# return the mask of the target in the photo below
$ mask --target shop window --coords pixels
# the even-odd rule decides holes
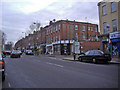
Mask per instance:
[[[112,50],[113,56],[118,56],[118,42],[114,42],[113,44],[112,42]]]

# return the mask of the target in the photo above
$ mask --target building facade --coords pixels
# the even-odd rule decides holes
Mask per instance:
[[[31,35],[27,36],[24,40],[25,42],[23,43],[29,43],[30,46],[36,46],[41,49],[41,53],[46,53],[48,52],[54,54],[58,54],[63,55],[67,54],[68,55],[73,54],[74,50],[74,43],[75,41],[80,42],[81,46],[80,50],[84,52],[91,49],[96,49],[100,48],[100,43],[98,39],[99,32],[98,29],[98,25],[96,24],[87,23],[74,21],[64,20],[60,20],[58,21],[50,21],[49,25],[46,26],[39,31],[34,32],[32,36]],[[28,38],[34,39],[35,40],[30,40],[30,42],[28,42],[29,40]],[[89,48],[89,43],[92,44]],[[29,46],[25,45],[23,46],[27,46],[27,47]],[[26,38],[26,42],[25,40]],[[34,42],[36,43],[33,43]]]
[[[103,1],[98,3],[99,13],[100,29],[100,36],[99,36],[101,43],[101,50],[109,52],[111,52],[111,57],[115,57],[120,58],[120,44],[119,46],[120,42],[119,32],[120,30],[120,1],[116,0],[116,2],[105,2]]]
[[[4,32],[0,30],[0,51],[4,50],[5,42],[6,37]]]

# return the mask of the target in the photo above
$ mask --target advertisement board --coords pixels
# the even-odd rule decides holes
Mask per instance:
[[[78,54],[80,53],[80,42],[75,42],[75,53]]]

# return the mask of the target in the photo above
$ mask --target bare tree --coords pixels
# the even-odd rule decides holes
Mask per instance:
[[[28,30],[29,33],[33,33],[32,32],[40,30],[40,28],[41,24],[38,22],[34,22],[29,26],[30,30]]]

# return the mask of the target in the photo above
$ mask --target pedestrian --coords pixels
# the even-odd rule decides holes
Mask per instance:
[[[74,52],[73,57],[74,55],[74,61],[76,58],[76,54]]]

